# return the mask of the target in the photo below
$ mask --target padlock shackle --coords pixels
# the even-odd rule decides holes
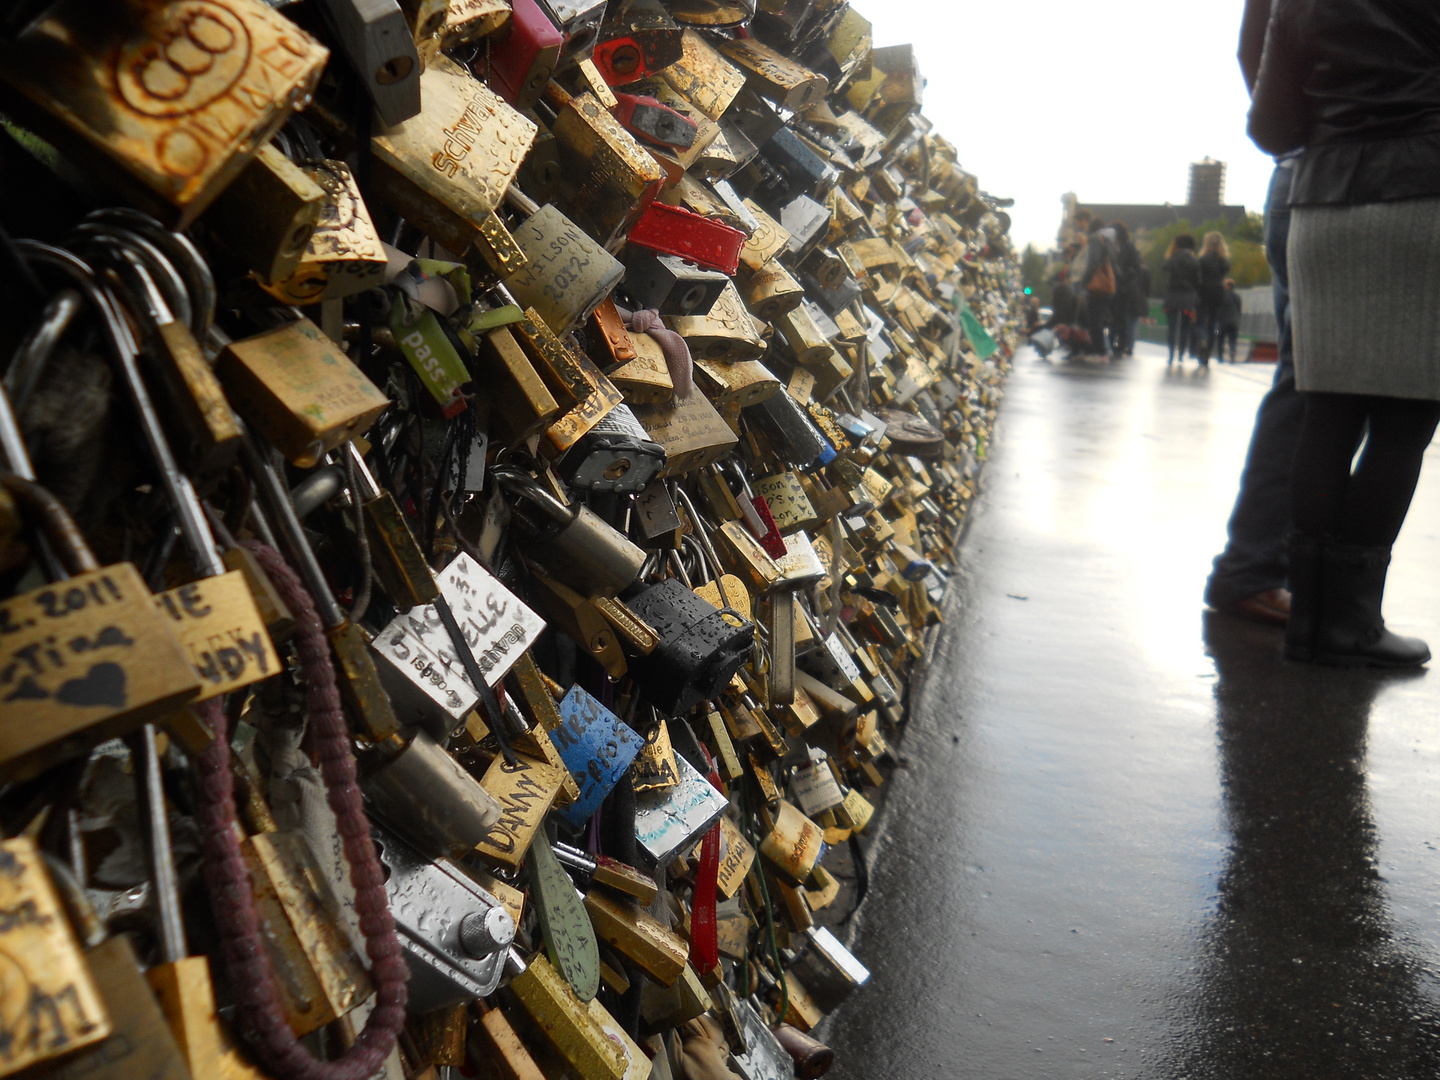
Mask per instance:
[[[538,505],[554,524],[562,528],[575,519],[575,511],[561,503],[556,497],[543,489],[536,479],[511,466],[496,466],[490,470],[498,485],[516,497],[525,498]]]
[[[9,393],[16,412],[22,412],[54,351],[84,306],[82,297],[76,290],[67,288],[60,291],[49,301],[43,315],[19,346],[12,358],[3,378],[3,389]]]
[[[136,209],[125,207],[112,207],[94,211],[88,215],[85,220],[118,226],[141,237],[164,255],[166,261],[183,279],[189,297],[191,309],[190,327],[197,339],[203,339],[213,320],[218,300],[218,291],[211,268],[191,240],[185,234],[168,230],[152,217]]]
[[[159,416],[138,366],[138,346],[113,297],[100,283],[91,267],[77,256],[66,250],[31,240],[19,239],[15,244],[22,257],[62,273],[74,282],[99,317],[111,350],[120,367],[143,432],[196,570],[204,576],[217,576],[226,572],[190,480],[181,471],[165,438]]]
[[[45,488],[12,472],[0,471],[0,486],[31,514],[39,532],[55,544],[66,569],[72,574],[80,574],[101,569],[101,565],[92,552],[73,519],[56,497]]]
[[[113,270],[131,293],[144,305],[143,317],[156,326],[178,321],[188,325],[192,321],[190,298],[184,281],[163,253],[143,237],[127,230],[91,222],[82,222],[74,231],[75,243],[85,251],[87,256]],[[162,278],[166,280],[168,291],[159,283]]]

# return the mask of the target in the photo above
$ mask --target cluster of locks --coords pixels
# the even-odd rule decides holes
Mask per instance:
[[[867,20],[841,0],[624,0],[10,0],[0,26],[0,288],[6,303],[0,407],[0,996],[0,1076],[198,1080],[404,1080],[451,1077],[720,1080],[821,1076],[834,1055],[808,1033],[869,974],[824,923],[842,887],[824,855],[867,829],[946,578],[1017,335],[1008,219],[919,112],[923,82],[910,47],[873,48]]]

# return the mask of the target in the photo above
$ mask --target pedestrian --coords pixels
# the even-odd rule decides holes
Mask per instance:
[[[1085,325],[1091,339],[1091,354],[1108,358],[1112,348],[1107,342],[1107,335],[1113,323],[1113,305],[1117,292],[1117,279],[1113,243],[1114,233],[1096,217],[1090,223],[1087,241],[1084,279],[1087,296]]]
[[[1137,325],[1140,317],[1148,312],[1148,282],[1142,257],[1125,223],[1117,220],[1111,226],[1115,235],[1115,266],[1116,288],[1112,314],[1116,340],[1115,351],[1118,356],[1133,356]]]
[[[1231,269],[1231,260],[1224,236],[1216,230],[1205,235],[1199,258],[1199,305],[1195,332],[1200,344],[1198,349],[1201,366],[1207,368],[1210,357],[1216,353],[1221,321],[1221,310],[1224,299],[1224,282]]]
[[[1195,253],[1196,241],[1191,233],[1181,233],[1173,239],[1167,251],[1163,268],[1167,275],[1167,285],[1163,303],[1166,316],[1169,353],[1167,361],[1167,368],[1178,359],[1182,367],[1187,349],[1193,350],[1192,336],[1196,310],[1199,303],[1199,264]]]
[[[1238,345],[1241,317],[1243,312],[1242,298],[1235,288],[1235,280],[1227,278],[1224,283],[1218,319],[1217,358],[1224,363],[1227,344],[1229,351],[1229,363],[1238,363]]]
[[[1260,148],[1278,155],[1304,146],[1293,177],[1288,248],[1296,374],[1305,409],[1292,475],[1290,570],[1292,600],[1284,653],[1290,659],[1332,664],[1414,668],[1431,658],[1426,642],[1387,631],[1381,611],[1391,549],[1407,514],[1426,449],[1440,420],[1440,317],[1431,286],[1440,270],[1440,138],[1433,123],[1440,106],[1440,6],[1380,0],[1275,0],[1250,114],[1249,133]]]
[[[1288,620],[1290,608],[1286,538],[1291,528],[1290,505],[1291,472],[1304,412],[1303,400],[1296,389],[1287,250],[1290,221],[1289,197],[1299,151],[1291,151],[1278,156],[1266,198],[1264,236],[1266,257],[1271,270],[1273,300],[1276,319],[1278,361],[1272,385],[1259,406],[1234,508],[1227,524],[1227,545],[1215,561],[1205,589],[1205,602],[1216,609],[1264,623],[1283,626]],[[1247,0],[1241,31],[1239,61],[1248,89],[1253,90],[1259,69],[1271,7],[1271,0]]]

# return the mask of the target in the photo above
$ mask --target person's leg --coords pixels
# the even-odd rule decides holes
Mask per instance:
[[[1303,417],[1291,475],[1291,516],[1296,531],[1308,536],[1329,537],[1336,535],[1344,516],[1344,504],[1351,477],[1351,465],[1365,429],[1370,399],[1359,395],[1323,393],[1305,393],[1299,396],[1303,399]]]
[[[1420,474],[1423,456],[1440,421],[1440,402],[1389,398],[1371,399],[1369,431],[1362,454],[1345,489],[1335,536],[1341,543],[1388,548],[1393,545],[1406,516]]]
[[[1205,602],[1217,608],[1233,610],[1255,598],[1271,596],[1286,586],[1288,565],[1285,538],[1290,529],[1291,468],[1305,410],[1303,397],[1296,391],[1293,349],[1289,316],[1287,245],[1290,219],[1288,200],[1293,169],[1276,167],[1266,204],[1266,252],[1271,266],[1278,332],[1279,361],[1271,388],[1259,406],[1234,508],[1227,527],[1229,541],[1216,560],[1205,591]],[[1277,612],[1269,621],[1283,621],[1283,612]]]
[[[1167,365],[1173,364],[1176,356],[1177,342],[1179,338],[1182,314],[1167,308],[1165,312],[1167,327],[1168,354]],[[1181,356],[1183,361],[1183,344]]]
[[[1180,359],[1183,363],[1187,351],[1192,357],[1196,357],[1195,342],[1195,323],[1193,313],[1187,310],[1181,313],[1180,352]]]

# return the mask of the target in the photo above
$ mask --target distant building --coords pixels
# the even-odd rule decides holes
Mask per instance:
[[[1191,206],[1220,206],[1224,201],[1226,163],[1215,161],[1207,156],[1202,162],[1191,164],[1187,204]]]
[[[1073,237],[1073,223],[1077,210],[1086,209],[1107,222],[1119,220],[1125,222],[1142,248],[1148,233],[1183,220],[1197,228],[1204,223],[1221,220],[1232,226],[1244,221],[1247,214],[1244,205],[1227,205],[1223,204],[1226,164],[1206,157],[1203,161],[1191,164],[1187,204],[1180,205],[1166,203],[1158,205],[1081,203],[1073,192],[1062,196],[1063,216],[1057,239],[1062,248]]]

